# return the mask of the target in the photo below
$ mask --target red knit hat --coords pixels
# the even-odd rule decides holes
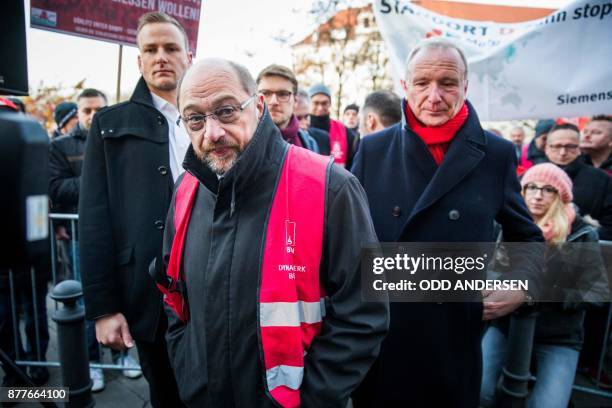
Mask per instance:
[[[549,184],[558,190],[559,196],[564,203],[569,203],[573,201],[572,186],[572,182],[568,175],[561,169],[557,166],[551,163],[544,163],[533,166],[525,172],[521,181],[521,186],[523,187],[531,182],[537,181]]]

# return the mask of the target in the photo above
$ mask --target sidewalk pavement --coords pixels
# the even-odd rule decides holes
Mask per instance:
[[[142,375],[137,379],[130,379],[123,376],[120,370],[104,370],[106,386],[104,390],[100,392],[92,393],[97,408],[121,408],[125,407],[136,408],[147,408],[151,407],[149,400],[149,393],[148,384]],[[47,361],[59,362],[57,343],[57,328],[55,322],[52,321],[51,316],[55,310],[55,305],[54,301],[47,297],[47,307],[49,319],[49,332],[50,340],[47,355]],[[49,367],[50,377],[48,383],[44,386],[61,386],[61,372],[59,367]],[[113,364],[111,357],[110,349],[103,348],[103,363],[108,364]],[[40,407],[40,404],[30,403],[21,403],[14,406],[17,407]],[[133,349],[129,353],[138,361],[137,351]],[[4,377],[4,372],[0,366],[0,379]]]

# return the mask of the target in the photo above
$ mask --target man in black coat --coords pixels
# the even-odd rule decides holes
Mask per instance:
[[[583,154],[584,161],[588,164],[605,171],[608,175],[612,175],[612,116],[600,115],[595,115],[584,128],[580,142],[580,149]]]
[[[150,386],[152,406],[180,406],[176,384],[169,364],[164,337],[167,324],[162,308],[162,298],[148,272],[149,263],[161,253],[165,217],[171,198],[174,180],[178,178],[189,138],[176,122],[179,115],[176,106],[177,84],[192,60],[185,31],[175,19],[163,13],[151,12],[141,17],[137,36],[139,51],[138,63],[142,76],[130,100],[101,110],[94,118],[86,148],[79,207],[80,221],[79,225],[81,260],[87,318],[96,320],[96,334],[100,343],[118,349],[130,348],[136,343],[143,372]]]
[[[612,240],[612,180],[604,171],[586,164],[580,156],[580,131],[574,124],[560,124],[552,128],[548,135],[545,150],[546,155],[549,161],[564,169],[573,181],[573,187],[574,203],[579,207],[581,215],[589,215],[601,225],[598,230],[600,239]]]
[[[101,92],[91,87],[82,91],[77,98],[77,113],[78,123],[69,134],[53,139],[50,144],[49,151],[50,181],[50,197],[54,211],[62,213],[77,213],[80,183],[86,139],[94,116],[97,111],[106,106],[107,102],[106,96]]]
[[[537,290],[538,263],[533,255],[539,252],[543,238],[540,230],[532,221],[521,195],[520,186],[516,177],[516,154],[511,143],[483,130],[475,111],[466,99],[467,85],[467,64],[463,52],[451,43],[440,39],[430,39],[418,45],[411,53],[406,66],[406,80],[401,82],[406,93],[402,122],[363,139],[352,169],[366,190],[377,235],[382,242],[490,242],[495,240],[494,221],[502,225],[505,241],[536,242],[533,248],[524,248],[511,278],[529,280],[529,291]],[[484,321],[510,313],[531,297],[531,293],[499,290],[483,293],[483,302],[459,303],[392,303],[390,327],[377,362],[354,397],[355,406],[448,407],[478,407],[482,367],[480,341]]]

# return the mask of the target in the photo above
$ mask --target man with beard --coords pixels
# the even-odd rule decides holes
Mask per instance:
[[[205,59],[189,70],[180,85],[179,102],[182,123],[189,133],[191,144],[184,161],[186,171],[177,184],[167,220],[163,249],[168,271],[157,277],[158,285],[165,294],[166,310],[170,323],[167,337],[170,355],[183,402],[195,407],[345,407],[350,394],[363,378],[377,354],[388,323],[388,302],[361,302],[359,254],[363,246],[376,242],[364,193],[356,178],[327,158],[286,143],[271,118],[261,94],[246,68],[227,60]]]
[[[300,122],[294,113],[294,110],[298,102],[297,94],[298,90],[298,83],[296,78],[291,70],[283,66],[273,64],[263,69],[259,74],[256,80],[258,88],[258,93],[263,95],[267,104],[270,115],[273,121],[280,129],[283,139],[287,142],[307,149],[319,153],[319,147],[315,139],[311,134],[316,134],[318,139],[324,139],[326,136],[325,132],[314,128],[305,130],[301,129]]]
[[[516,155],[511,143],[482,129],[477,114],[467,99],[467,63],[463,52],[449,41],[435,38],[422,41],[412,50],[406,63],[402,122],[362,140],[352,171],[362,183],[367,195],[377,235],[382,242],[463,242],[469,251],[469,243],[495,242],[494,220],[502,226],[504,241],[538,243],[516,249],[516,263],[510,279],[529,280],[529,291],[536,290],[536,277],[541,263],[537,261],[543,238],[541,231],[532,221],[521,195],[521,189],[516,176]],[[389,333],[384,342],[378,360],[354,398],[355,407],[381,406],[390,407],[478,407],[481,376],[481,335],[484,321],[497,318],[513,311],[534,294],[521,291],[494,290],[483,293],[483,301],[439,303],[392,303]]]
[[[310,88],[309,95],[311,100],[310,117],[310,127],[320,129],[328,133],[328,137],[323,140],[317,140],[320,148],[320,153],[324,155],[333,155],[336,164],[350,169],[352,162],[353,156],[357,149],[359,141],[358,137],[341,122],[330,118],[330,113],[332,101],[330,89],[322,84],[318,84]]]
[[[130,100],[101,110],[94,117],[86,147],[79,207],[79,227],[81,268],[87,319],[95,320],[98,342],[116,349],[126,349],[136,345],[143,373],[149,384],[151,404],[155,407],[180,407],[176,383],[169,364],[164,337],[167,321],[162,309],[162,298],[148,272],[150,261],[161,255],[164,221],[170,201],[174,182],[182,172],[181,166],[189,141],[187,134],[177,124],[178,112],[176,106],[177,84],[192,60],[185,31],[175,19],[163,13],[150,12],[140,18],[136,36],[139,50],[138,65],[142,75]]]

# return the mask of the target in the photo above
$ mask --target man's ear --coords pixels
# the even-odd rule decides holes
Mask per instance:
[[[142,63],[141,55],[139,54],[137,57],[137,61],[139,70],[141,74],[143,74]]]
[[[400,84],[403,90],[407,93],[408,91],[408,86],[407,82],[403,79],[400,79]]]
[[[257,94],[256,97],[256,107],[258,112],[257,116],[259,121],[263,115],[265,103],[264,96],[261,94]]]
[[[377,124],[377,119],[375,115],[371,112],[368,112],[366,119],[367,130],[370,132],[373,132],[375,128],[376,130]]]
[[[187,52],[188,60],[188,65],[192,65],[193,61],[193,53],[190,51]]]

